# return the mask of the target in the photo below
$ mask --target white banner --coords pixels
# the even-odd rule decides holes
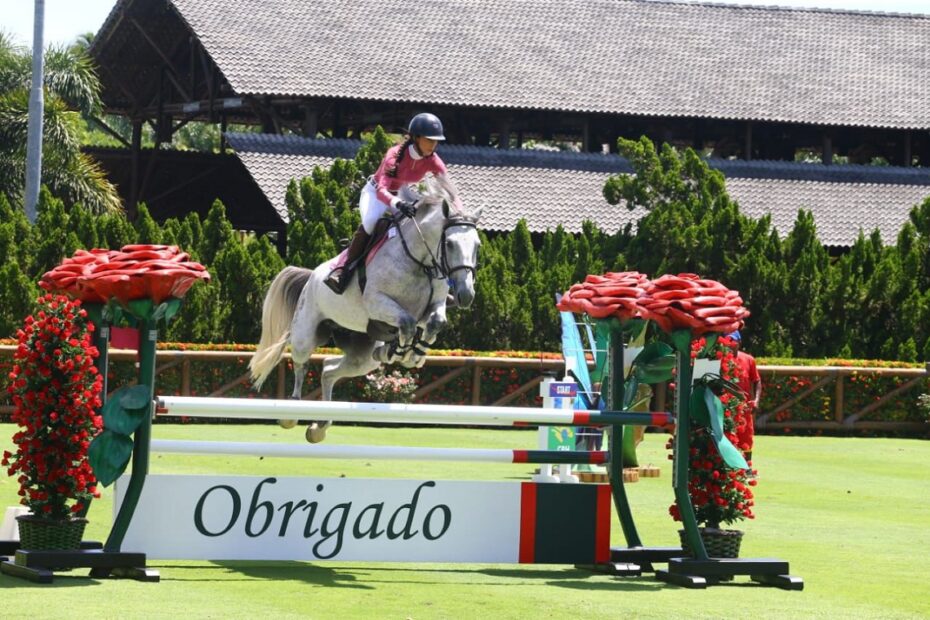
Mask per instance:
[[[337,560],[507,563],[519,561],[521,502],[521,483],[457,481],[422,481],[383,479],[337,479],[274,477],[149,475],[121,550],[144,552],[151,559],[246,560]],[[125,475],[116,482],[115,509],[121,503],[129,478]]]

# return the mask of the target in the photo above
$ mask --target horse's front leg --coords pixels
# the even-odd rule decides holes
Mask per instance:
[[[444,298],[442,301],[438,302],[433,306],[425,324],[421,340],[431,346],[435,341],[439,333],[447,326],[446,303]]]
[[[365,298],[366,307],[370,319],[378,320],[398,328],[397,342],[395,347],[391,343],[377,347],[373,354],[376,360],[385,363],[393,363],[404,354],[397,355],[396,350],[405,351],[414,345],[416,341],[417,323],[416,319],[411,315],[399,304],[393,299],[385,294],[373,292]]]
[[[446,306],[445,299],[433,305],[415,345],[408,350],[399,362],[403,366],[409,368],[419,368],[423,366],[426,360],[427,348],[435,342],[439,333],[447,326]]]

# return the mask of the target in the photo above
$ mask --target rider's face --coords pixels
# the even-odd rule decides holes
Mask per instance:
[[[438,141],[422,136],[417,136],[415,139],[415,144],[418,151],[422,156],[428,156],[432,155],[436,148]]]

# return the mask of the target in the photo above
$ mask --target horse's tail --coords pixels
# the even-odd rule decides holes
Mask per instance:
[[[251,376],[255,388],[259,389],[275,367],[283,354],[290,338],[292,321],[302,290],[312,274],[312,270],[288,265],[277,275],[270,286],[263,303],[261,339],[249,364]]]

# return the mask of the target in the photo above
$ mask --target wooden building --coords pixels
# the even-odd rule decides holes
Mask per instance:
[[[249,175],[247,166],[208,173],[191,160],[188,174],[156,176],[184,159],[165,149],[177,129],[192,121],[250,124],[269,134],[310,138],[357,138],[377,125],[399,131],[413,113],[429,109],[443,118],[451,145],[517,150],[536,140],[575,144],[583,154],[615,149],[616,138],[646,135],[657,141],[696,148],[715,160],[814,162],[794,169],[799,183],[808,169],[879,163],[894,168],[918,168],[906,178],[920,187],[930,166],[930,16],[630,0],[262,0],[119,0],[95,40],[91,51],[99,65],[106,110],[129,117],[135,130],[118,165],[121,188],[129,205],[144,199],[156,214],[207,208],[183,190],[211,178],[221,187],[227,175]],[[236,225],[262,230],[254,221],[273,215],[272,200],[263,189],[266,204],[229,208]],[[902,216],[910,206],[886,191],[887,201],[874,207]],[[151,152],[141,149],[142,125],[153,126],[158,144]],[[765,175],[773,166],[764,163],[752,168],[752,175]],[[800,195],[794,209],[819,204]],[[582,160],[567,152],[562,167]],[[569,211],[558,215],[564,222],[578,218]],[[264,229],[281,228],[281,222],[270,221]],[[253,176],[250,190],[263,188]]]

